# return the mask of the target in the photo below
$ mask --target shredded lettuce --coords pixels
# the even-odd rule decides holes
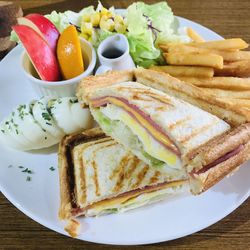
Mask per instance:
[[[112,120],[103,114],[100,110],[96,109],[92,113],[97,122],[98,122],[104,131],[108,134],[112,135],[116,135],[115,138],[123,138],[123,141],[132,149],[136,150],[144,159],[150,166],[158,168],[158,167],[162,167],[165,163],[162,161],[155,158],[147,153],[143,148],[143,146],[141,142],[137,136],[133,134],[131,130],[122,122],[117,120]]]
[[[160,167],[164,165],[165,163],[162,161],[155,158],[150,155],[145,151],[142,151],[142,154],[150,161],[150,165],[156,167]]]
[[[72,11],[67,11],[63,13],[54,11],[52,11],[51,14],[45,15],[46,19],[47,18],[56,26],[60,33],[71,24],[78,25],[79,25],[80,21],[80,13],[82,12],[77,13]]]
[[[177,194],[181,194],[187,190],[188,186],[184,184],[184,185],[177,186],[173,187],[169,187],[148,193],[145,193],[135,197],[129,199],[121,203],[113,204],[109,206],[91,209],[87,211],[87,215],[90,216],[99,216],[107,214],[114,213],[126,212],[126,211],[134,209],[163,200],[167,198],[171,198],[173,194],[176,197]]]

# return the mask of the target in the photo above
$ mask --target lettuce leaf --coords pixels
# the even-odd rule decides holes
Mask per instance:
[[[137,65],[142,66],[146,68],[153,64],[161,64],[163,61],[159,48],[157,46],[158,43],[165,41],[171,42],[176,41],[187,40],[187,36],[178,34],[178,23],[175,18],[171,9],[166,2],[160,2],[155,4],[149,5],[142,2],[138,2],[129,6],[127,10],[127,17],[128,31],[127,36],[129,41],[130,47],[130,52],[133,59]]]
[[[116,120],[112,120],[106,116],[98,109],[94,109],[93,111],[92,109],[92,114],[103,130],[103,131],[112,136],[112,135],[116,135],[115,138],[123,138],[123,142],[127,145],[129,146],[129,148],[133,149],[140,153],[140,155],[145,159],[143,160],[152,166],[158,168],[156,167],[162,168],[165,163],[162,161],[148,154],[143,148],[143,146],[141,142],[137,136],[133,134],[129,127],[128,127],[120,121]],[[126,143],[124,139],[124,138],[126,138]]]

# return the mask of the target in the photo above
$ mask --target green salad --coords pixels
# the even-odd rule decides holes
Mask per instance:
[[[128,39],[130,47],[130,53],[136,65],[147,68],[152,65],[161,64],[163,61],[160,51],[157,44],[164,42],[188,42],[189,40],[188,36],[184,33],[179,32],[179,24],[172,11],[166,2],[160,2],[155,4],[149,5],[142,2],[136,2],[131,5],[125,10],[117,10],[113,7],[107,9],[99,2],[96,10],[92,5],[81,10],[80,12],[66,11],[62,13],[54,11],[50,14],[46,15],[47,18],[53,22],[60,32],[61,32],[68,26],[72,24],[76,26],[80,36],[91,42],[96,49],[99,46],[100,42],[109,36],[118,33],[124,34]],[[11,40],[17,41],[18,38],[13,31],[11,35]]]

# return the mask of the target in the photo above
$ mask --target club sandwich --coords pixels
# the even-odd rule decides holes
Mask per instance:
[[[188,181],[184,178],[172,181],[166,181],[168,174],[164,169],[151,168],[145,163],[140,160],[123,146],[115,141],[104,133],[100,128],[95,128],[81,133],[74,134],[64,137],[59,146],[59,165],[60,187],[60,200],[59,219],[68,220],[80,216],[90,217],[113,213],[122,212],[143,206],[166,198],[172,195],[184,192],[188,190]],[[75,221],[68,230],[70,233],[74,232]]]
[[[121,144],[128,150],[153,169],[166,172],[166,181],[170,181],[188,177],[192,193],[198,194],[208,189],[247,160],[249,155],[250,124],[246,122],[250,119],[244,112],[231,109],[225,109],[224,104],[198,91],[194,86],[186,84],[164,73],[147,70],[136,69],[128,72],[113,72],[102,75],[83,79],[77,90],[78,98],[89,105],[92,115],[105,133]]]

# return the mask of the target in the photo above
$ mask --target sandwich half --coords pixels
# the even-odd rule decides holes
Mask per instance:
[[[149,80],[144,80],[143,84],[137,81],[138,70],[131,72],[115,72],[97,77],[91,77],[83,80],[78,89],[78,96],[89,105],[93,116],[105,133],[113,138],[124,146],[144,162],[153,168],[163,170],[167,173],[166,180],[177,180],[184,177],[183,175],[187,174],[190,182],[191,190],[195,195],[206,190],[232,171],[245,161],[249,156],[249,149],[250,127],[248,123],[233,129],[231,125],[218,117],[184,100],[155,89],[151,88]],[[156,71],[153,79],[151,75],[152,85],[156,82],[158,76]],[[140,77],[143,78],[143,72],[150,75],[147,70],[140,70]],[[229,110],[228,113],[233,112]]]
[[[178,180],[167,182],[165,176],[169,174],[162,169],[157,169],[151,168],[111,138],[105,135],[100,128],[96,128],[80,133],[67,136],[62,140],[59,150],[60,197],[61,201],[60,205],[59,214],[59,219],[70,219],[82,215],[87,217],[125,211],[158,201],[163,199],[170,195],[180,193],[188,189],[188,181],[184,178]]]

